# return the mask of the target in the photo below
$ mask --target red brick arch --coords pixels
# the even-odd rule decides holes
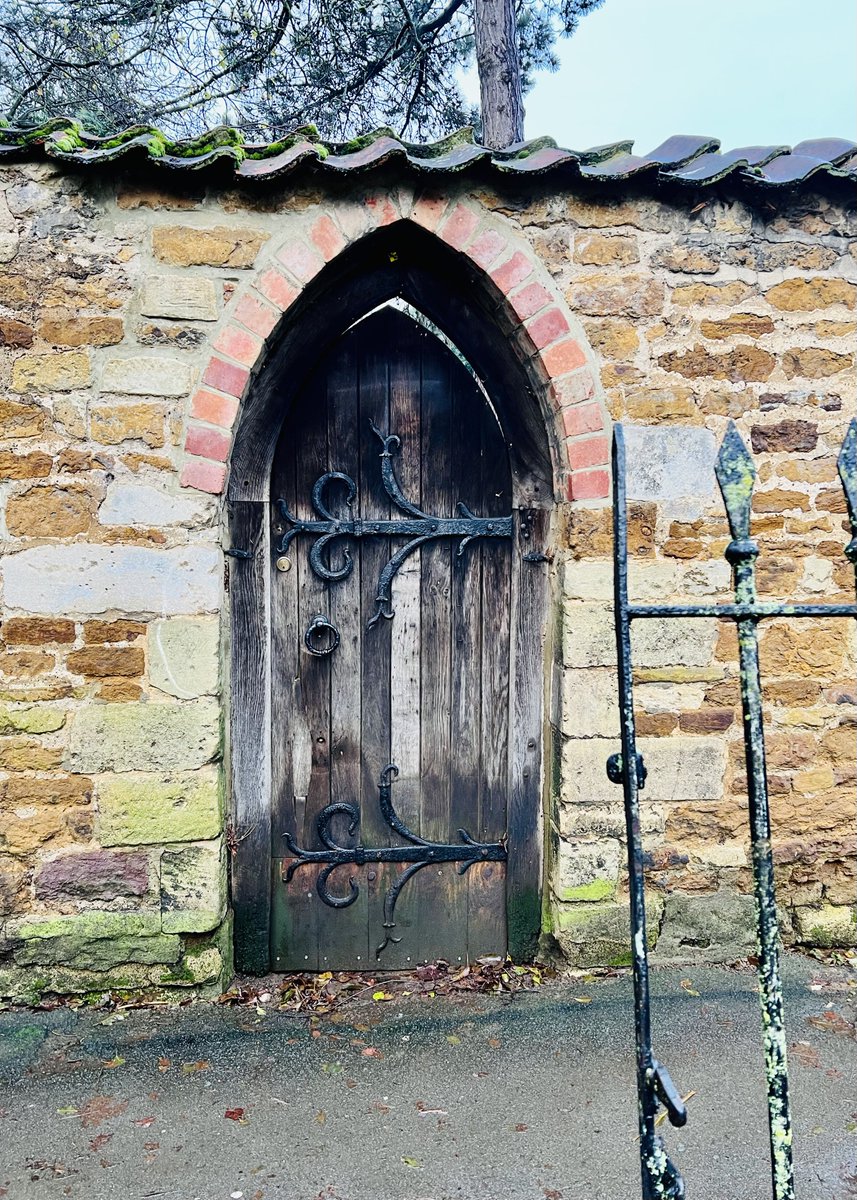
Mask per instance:
[[[552,423],[553,444],[559,447],[557,493],[570,500],[600,500],[609,492],[609,423],[600,394],[594,360],[581,329],[529,242],[505,220],[471,199],[453,200],[437,195],[416,197],[403,190],[309,210],[303,223],[234,298],[212,345],[213,352],[204,370],[201,385],[192,398],[185,434],[181,485],[218,495],[224,488],[235,420],[255,369],[265,360],[267,341],[306,285],[352,242],[379,227],[407,219],[430,231],[485,272],[506,300],[508,317],[542,381],[544,419]]]

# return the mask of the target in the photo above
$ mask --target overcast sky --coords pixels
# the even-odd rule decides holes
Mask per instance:
[[[718,137],[725,148],[757,144],[794,144],[809,137],[836,136],[857,140],[857,3],[853,0],[606,0],[603,7],[582,20],[575,36],[557,43],[562,65],[556,74],[542,74],[526,99],[526,137],[549,135],[565,148],[580,149],[624,138],[634,138],[636,152],[645,153],[675,132]],[[478,84],[468,78],[468,92],[478,99]]]

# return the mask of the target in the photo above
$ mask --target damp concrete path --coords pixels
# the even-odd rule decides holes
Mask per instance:
[[[558,982],[511,1000],[482,995],[354,1004],[320,1020],[314,1037],[308,1019],[289,1013],[205,1004],[115,1012],[74,1010],[0,1013],[0,1196],[21,1200],[61,1197],[114,1200],[627,1200],[640,1196],[635,1123],[630,980]],[[771,1197],[757,999],[753,972],[728,969],[659,969],[653,979],[656,1052],[688,1099],[689,1123],[682,1131],[663,1126],[670,1152],[685,1175],[689,1200],[760,1200]],[[791,957],[785,965],[800,1200],[846,1200],[857,1195],[857,973]]]

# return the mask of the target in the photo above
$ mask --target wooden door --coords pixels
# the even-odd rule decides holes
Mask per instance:
[[[385,307],[345,332],[292,406],[275,455],[271,486],[273,568],[271,573],[272,871],[271,961],[275,970],[393,969],[442,958],[454,964],[506,949],[506,867],[516,848],[506,844],[510,765],[510,680],[513,576],[512,491],[508,452],[498,420],[466,366],[437,338],[401,311]],[[469,520],[482,517],[480,534],[463,546],[463,536],[436,536],[424,518]],[[423,537],[399,564],[386,601],[379,602],[385,569],[400,549]],[[358,523],[321,544],[337,521]],[[406,531],[391,535],[383,522],[406,521]],[[318,489],[318,479],[338,473]]]

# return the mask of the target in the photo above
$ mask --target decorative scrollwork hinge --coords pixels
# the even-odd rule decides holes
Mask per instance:
[[[460,876],[478,862],[507,862],[506,836],[493,843],[476,842],[464,829],[457,830],[462,841],[457,844],[434,843],[413,833],[396,812],[392,800],[392,781],[398,773],[398,767],[391,763],[382,770],[378,786],[380,810],[385,823],[411,845],[405,846],[367,848],[359,845],[351,847],[339,845],[330,830],[331,823],[338,814],[348,819],[348,836],[356,835],[360,821],[359,809],[350,801],[337,801],[326,806],[318,815],[315,827],[324,850],[303,850],[289,832],[283,835],[288,851],[297,857],[284,868],[283,880],[288,883],[300,867],[310,863],[326,864],[317,877],[316,890],[323,903],[334,909],[346,908],[355,902],[360,893],[353,876],[349,876],[349,893],[343,896],[333,894],[328,887],[329,878],[338,867],[349,864],[362,865],[385,862],[410,864],[387,890],[383,906],[384,941],[376,948],[376,959],[390,943],[397,943],[402,939],[393,935],[396,902],[406,883],[424,867],[446,862],[455,862]]]
[[[393,619],[392,583],[405,560],[422,545],[440,538],[460,539],[456,556],[461,557],[468,543],[477,538],[512,538],[512,517],[478,517],[462,502],[457,503],[457,516],[447,518],[430,516],[408,500],[404,494],[395,473],[392,457],[401,447],[401,439],[395,434],[385,435],[370,421],[372,430],[381,443],[381,477],[386,494],[406,519],[362,519],[336,516],[328,507],[327,494],[331,484],[340,484],[346,489],[345,504],[351,510],[357,497],[357,486],[350,476],[340,471],[331,471],[319,477],[312,489],[312,506],[319,519],[303,520],[291,513],[283,498],[276,501],[280,514],[291,527],[283,535],[277,547],[278,554],[285,555],[292,540],[299,534],[306,533],[317,537],[309,552],[310,566],[316,576],[329,583],[346,579],[353,570],[353,559],[347,548],[343,550],[341,564],[334,566],[330,565],[329,548],[339,537],[359,539],[372,536],[405,537],[411,539],[393,555],[380,574],[375,602],[377,610],[367,624],[371,627],[382,617]]]

